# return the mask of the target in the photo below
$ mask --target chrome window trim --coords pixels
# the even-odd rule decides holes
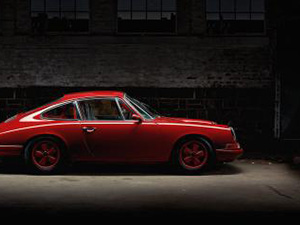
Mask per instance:
[[[136,114],[140,115],[144,120],[153,120],[154,118],[146,112],[141,107],[137,106],[137,108],[138,108],[150,117],[150,119],[146,119],[144,116],[139,113]],[[129,106],[134,109],[134,111],[138,112],[138,111],[135,106],[133,106],[129,100],[127,98],[127,94],[124,95],[124,101],[125,99],[126,103],[128,103]]]
[[[53,102],[53,105],[47,106],[49,104],[45,105],[45,108],[41,109],[37,111],[36,111],[37,109],[32,110],[28,112],[29,114],[23,118],[20,119],[20,122],[26,122],[43,121],[52,121],[47,119],[47,120],[42,117],[42,114],[47,111],[51,110],[55,108],[63,105],[66,104],[74,102],[74,99],[70,99],[62,102],[58,102],[58,103]],[[39,119],[35,119],[33,118],[37,116],[39,116]],[[44,107],[42,106],[43,107],[38,107],[40,108]]]
[[[83,117],[79,107],[79,105],[77,101],[77,100],[74,101],[76,109],[80,118],[80,121],[83,121]]]
[[[79,103],[79,102],[84,101],[86,101],[106,99],[115,101],[116,104],[120,114],[122,118],[123,119],[117,120],[83,120],[83,116],[81,121],[98,121],[103,122],[110,121],[108,122],[115,121],[125,121],[122,113],[121,113],[116,100],[116,97],[89,97],[85,98],[80,98],[76,100],[77,103],[80,110]]]
[[[134,112],[135,113],[140,116],[142,116],[140,117],[144,120],[147,120],[143,115],[139,113],[137,109],[130,103],[126,97],[126,94],[123,95],[125,96],[121,99],[124,100],[124,101]]]
[[[55,121],[80,121],[80,119],[66,119],[52,118],[48,118],[43,116],[43,114],[44,114],[52,110],[54,110],[60,107],[70,104],[72,104],[75,108],[76,110],[76,106],[73,100],[72,101],[68,101],[61,103],[51,106],[48,108],[47,108],[40,113],[40,117],[42,120]]]
[[[79,102],[88,100],[103,99],[115,99],[117,98],[123,100],[129,107],[129,108],[133,110],[133,112],[140,116],[141,116],[142,119],[146,121],[150,121],[154,119],[154,118],[147,113],[146,114],[152,119],[147,119],[142,115],[139,113],[135,106],[134,106],[130,103],[126,97],[127,93],[126,95],[125,93],[123,97],[89,97],[75,98],[64,101],[50,106],[35,113],[30,114],[29,116],[33,117],[34,116],[40,115],[40,118],[45,121],[93,121],[101,121],[105,122],[109,121],[110,122],[114,120],[111,120],[84,120],[79,106]],[[77,108],[78,112],[80,115],[80,119],[73,120],[69,119],[59,120],[61,119],[48,119],[43,117],[42,114],[56,108],[70,103],[75,103],[75,107]],[[132,121],[130,120],[126,120],[122,119],[124,120],[115,120],[116,121]],[[121,112],[121,116],[123,117],[123,115]],[[140,109],[143,111],[145,110]],[[77,107],[78,105],[78,109]]]
[[[121,107],[119,103],[119,99],[116,97],[115,96],[115,100],[118,107],[119,112],[121,115],[123,119],[124,121],[125,119],[125,117],[121,109]]]
[[[128,102],[126,102],[124,98],[117,97],[118,104],[120,105],[119,101],[121,101],[126,105],[127,105],[129,109],[130,109],[132,113],[137,114],[143,118],[144,119],[145,119],[141,114],[136,111],[136,109],[134,109],[130,104],[129,106]],[[124,116],[124,120],[127,121],[135,121],[131,119],[126,120]],[[120,107],[121,109],[121,106]]]

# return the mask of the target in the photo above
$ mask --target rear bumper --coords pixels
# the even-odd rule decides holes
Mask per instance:
[[[244,151],[240,148],[236,149],[217,149],[216,152],[216,157],[218,162],[231,162],[233,161],[242,155]]]
[[[22,145],[0,145],[0,157],[15,156],[20,156],[22,151],[23,147]]]

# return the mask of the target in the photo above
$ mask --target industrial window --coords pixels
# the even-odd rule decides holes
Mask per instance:
[[[51,32],[87,32],[89,29],[89,0],[31,0],[31,11],[32,25],[32,29],[34,33],[44,33],[48,31]]]
[[[172,33],[176,32],[176,14],[177,16],[176,7],[176,0],[118,0],[118,32],[141,33]]]
[[[234,35],[237,34],[255,34],[264,33],[265,29],[265,0],[206,0],[206,8],[207,30],[208,34]]]

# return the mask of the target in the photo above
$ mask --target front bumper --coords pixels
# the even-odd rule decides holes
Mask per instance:
[[[231,162],[233,161],[242,155],[244,151],[242,148],[237,148],[235,149],[216,149],[216,158],[218,162]]]
[[[20,156],[22,151],[23,147],[22,145],[0,145],[0,157],[15,156]]]

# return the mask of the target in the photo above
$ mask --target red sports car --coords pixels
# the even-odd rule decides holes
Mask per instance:
[[[149,106],[121,92],[111,91],[96,91],[98,92],[75,93],[66,95],[56,101],[28,112],[19,114],[0,124],[0,157],[15,156],[22,157],[30,169],[35,172],[45,174],[58,172],[67,162],[86,161],[109,163],[144,163],[171,162],[184,172],[195,173],[218,162],[227,162],[235,160],[243,151],[236,139],[235,132],[230,126],[220,125],[210,121],[167,117],[161,116]]]

